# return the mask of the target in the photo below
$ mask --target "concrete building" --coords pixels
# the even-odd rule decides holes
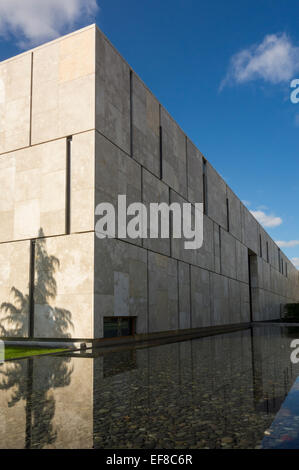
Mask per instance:
[[[93,340],[116,334],[153,334],[279,318],[282,304],[299,301],[298,272],[224,181],[100,31],[93,25],[0,63],[0,338],[15,338]],[[127,202],[204,202],[204,244],[199,250],[186,250],[180,239],[100,239],[95,236],[95,208],[99,202],[110,202],[116,205],[118,194],[127,194]]]

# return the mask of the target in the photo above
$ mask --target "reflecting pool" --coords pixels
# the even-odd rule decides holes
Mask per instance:
[[[242,331],[147,347],[133,347],[105,353],[101,350],[83,353],[72,353],[11,361],[0,365],[0,448],[180,448],[246,448],[279,447],[292,438],[294,447],[299,444],[299,386],[296,380],[299,375],[299,364],[293,365],[290,360],[292,338],[299,338],[299,328],[282,328],[278,326],[257,326]]]

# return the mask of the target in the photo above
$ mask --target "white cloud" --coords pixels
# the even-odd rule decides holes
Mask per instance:
[[[247,200],[242,200],[241,202],[246,206],[250,206],[251,204],[251,202]]]
[[[291,240],[289,241],[276,241],[276,244],[280,247],[294,247],[299,245],[299,240]]]
[[[272,215],[268,215],[264,212],[260,210],[250,210],[251,214],[255,217],[260,224],[265,227],[274,227],[278,226],[282,224],[282,219],[279,217]]]
[[[299,258],[297,257],[293,257],[295,258],[291,258],[291,260],[294,265],[298,270],[299,268]]]
[[[256,44],[233,55],[230,62],[227,74],[225,78],[220,85],[220,89],[227,85],[235,83],[239,84],[258,79],[262,79],[267,82],[274,84],[290,81],[299,70],[299,47],[294,46],[289,37],[285,34],[274,34],[266,36],[260,44]]]
[[[12,35],[18,37],[18,45],[22,47],[36,45],[47,40],[53,39],[66,32],[79,21],[81,26],[84,22],[92,19],[98,10],[97,0],[0,0],[0,35],[6,37]]]

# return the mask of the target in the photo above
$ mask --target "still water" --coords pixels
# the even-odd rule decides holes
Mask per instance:
[[[77,353],[33,358],[7,362],[0,366],[0,448],[182,448],[249,448],[299,446],[299,384],[295,382],[299,374],[299,364],[295,365],[290,362],[290,343],[293,338],[299,338],[299,328],[262,327],[258,326],[237,332],[148,347],[126,349],[107,353],[97,350],[84,354]]]

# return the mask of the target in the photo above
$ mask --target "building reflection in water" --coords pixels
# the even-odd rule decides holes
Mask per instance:
[[[269,428],[299,372],[299,366],[290,363],[290,341],[296,332],[274,326],[254,328],[232,333],[150,347],[124,349],[113,353],[99,352],[36,358],[5,363],[0,369],[0,447],[5,448],[220,448],[226,447],[251,448],[260,446],[265,430]]]
[[[266,432],[266,434],[262,442],[262,447],[268,449],[274,448],[275,449],[299,449],[299,378],[298,376],[282,406],[276,416],[270,428]]]

